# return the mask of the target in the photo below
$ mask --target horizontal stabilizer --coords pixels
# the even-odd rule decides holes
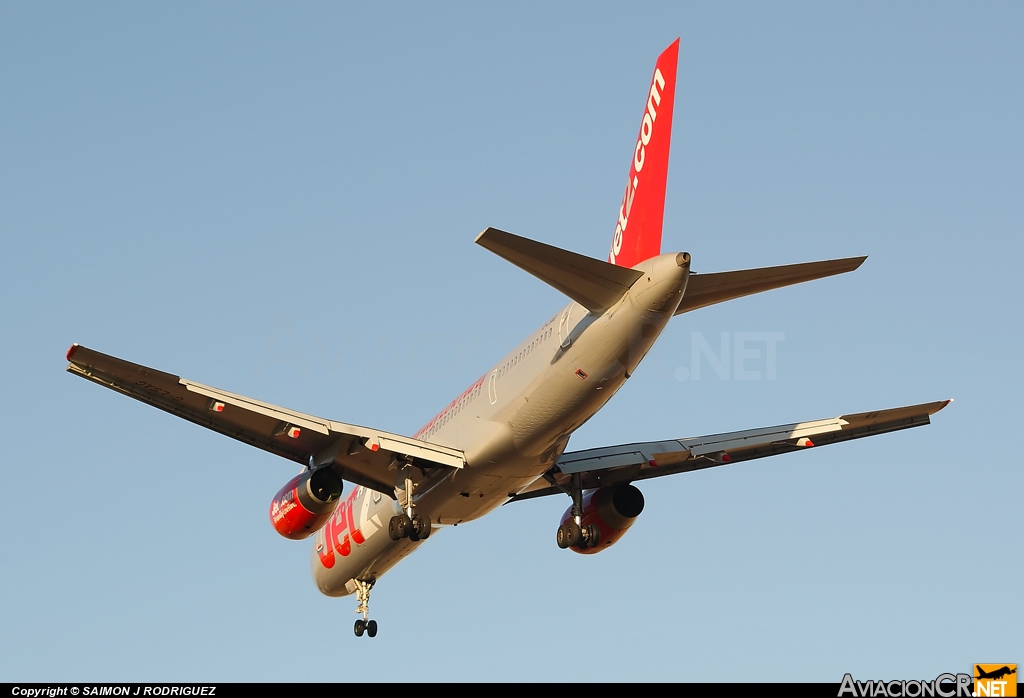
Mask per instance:
[[[858,268],[867,257],[863,256],[842,259],[736,271],[703,274],[691,272],[685,294],[680,305],[676,311],[677,315],[707,306],[773,289],[852,271]]]
[[[489,227],[476,238],[476,243],[535,276],[593,312],[601,312],[614,305],[637,279],[643,276],[642,272],[626,268],[511,234],[494,228]]]

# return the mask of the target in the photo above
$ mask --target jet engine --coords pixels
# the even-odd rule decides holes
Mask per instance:
[[[642,511],[644,506],[644,499],[640,490],[631,484],[618,484],[586,492],[583,498],[580,526],[576,526],[572,516],[571,505],[563,515],[559,529],[558,541],[559,547],[568,547],[581,554],[590,554],[598,552],[610,546],[622,537]]]
[[[309,537],[323,526],[338,506],[343,487],[341,477],[331,467],[324,467],[313,470],[308,470],[294,477],[275,495],[270,507],[270,519],[273,526],[282,536],[294,540],[299,540]]]

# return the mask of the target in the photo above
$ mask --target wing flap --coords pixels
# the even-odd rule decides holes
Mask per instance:
[[[727,433],[703,437],[682,439],[677,442],[694,457],[704,456],[709,454],[739,450],[778,441],[805,438],[842,429],[846,422],[841,418],[792,424],[766,428]]]
[[[377,490],[394,498],[394,476],[391,472],[397,460],[409,460],[424,467],[463,468],[466,458],[459,450],[370,428],[333,421],[298,412],[187,380],[175,375],[136,364],[74,344],[68,354],[69,372],[224,435],[304,465],[312,460],[317,466],[331,464],[350,482]]]
[[[691,272],[685,294],[675,314],[680,314],[718,303],[778,288],[852,271],[858,268],[867,256],[754,269],[704,274]]]
[[[330,434],[329,422],[242,396],[231,393],[197,383],[184,379],[179,379],[179,383],[188,390],[220,402],[238,407],[244,410],[266,416],[326,435]]]

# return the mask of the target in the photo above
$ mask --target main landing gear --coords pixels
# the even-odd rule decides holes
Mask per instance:
[[[412,541],[426,540],[429,537],[431,525],[429,517],[416,515],[410,517],[407,513],[404,513],[391,517],[388,528],[389,537],[395,541],[408,537]]]
[[[574,520],[570,521],[560,526],[557,530],[556,537],[556,541],[559,547],[564,549],[570,547],[574,547],[581,546],[587,548],[592,548],[597,546],[599,542],[600,532],[596,524],[591,524],[582,526]]]
[[[412,480],[409,466],[403,468],[405,487],[405,512],[392,517],[389,522],[388,529],[389,536],[394,542],[403,538],[408,538],[413,541],[425,540],[429,537],[431,529],[431,522],[428,516],[421,516],[414,513],[413,490],[415,485]]]
[[[599,544],[600,533],[599,528],[596,524],[581,525],[582,509],[582,494],[581,477],[579,473],[571,475],[571,488],[570,495],[573,501],[570,520],[557,528],[556,539],[557,545],[561,548],[575,547],[594,548]]]
[[[358,580],[354,580],[357,587],[357,599],[359,603],[356,612],[362,614],[362,618],[355,621],[354,632],[357,637],[362,637],[364,632],[371,638],[375,637],[377,633],[377,621],[368,619],[369,614],[368,607],[370,592],[376,580],[364,581]]]

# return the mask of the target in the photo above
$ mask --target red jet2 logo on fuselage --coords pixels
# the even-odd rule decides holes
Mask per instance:
[[[355,524],[353,512],[356,499],[362,488],[355,488],[345,500],[340,503],[337,509],[322,530],[324,538],[322,542],[318,541],[317,550],[320,560],[324,567],[329,569],[335,566],[335,552],[346,558],[351,552],[351,545],[353,541],[358,545],[364,544],[365,538],[361,531]]]

